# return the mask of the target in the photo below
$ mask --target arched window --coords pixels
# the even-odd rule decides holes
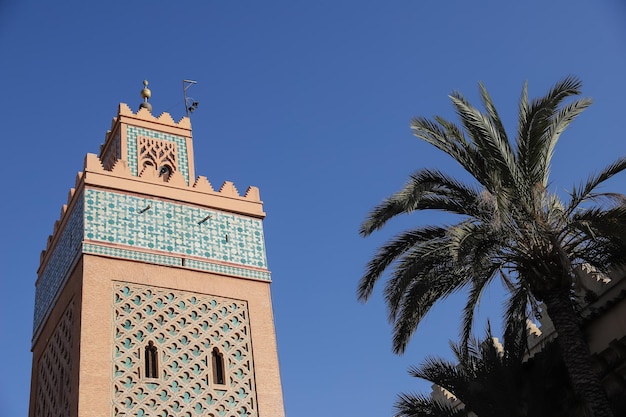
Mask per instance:
[[[221,384],[221,385],[225,384],[225,372],[223,355],[219,351],[216,347],[212,351],[212,355],[213,381],[216,384]]]
[[[151,340],[145,348],[145,353],[144,357],[145,363],[145,378],[158,378],[157,348]]]
[[[171,167],[168,165],[164,165],[159,168],[159,172],[158,174],[165,182],[169,181],[170,176],[171,176],[173,171]]]

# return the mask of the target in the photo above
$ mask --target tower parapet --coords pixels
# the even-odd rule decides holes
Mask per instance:
[[[81,254],[91,254],[204,271],[253,280],[271,281],[266,258],[262,221],[265,215],[258,187],[250,186],[242,196],[233,183],[226,180],[217,191],[205,176],[194,177],[191,124],[186,116],[176,123],[168,112],[155,117],[145,107],[134,113],[127,104],[121,103],[98,155],[87,153],[83,171],[78,173],[75,183],[41,255],[36,286],[36,301],[33,342],[37,339],[40,327]]]

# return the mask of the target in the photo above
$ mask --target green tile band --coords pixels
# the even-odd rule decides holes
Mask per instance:
[[[88,189],[78,196],[58,241],[49,256],[36,288],[33,330],[35,334],[57,296],[59,290],[69,275],[81,252],[141,261],[160,265],[183,266],[183,258],[192,257],[199,259],[185,259],[185,267],[210,272],[266,281],[272,280],[269,271],[260,271],[249,267],[267,269],[262,221],[254,218],[175,203],[101,190]],[[154,254],[146,251],[158,251],[164,254]],[[112,248],[111,244],[124,247]]]
[[[261,220],[229,213],[215,211],[147,198],[98,190],[88,189],[85,193],[85,238],[89,240],[128,246],[134,248],[161,251],[168,253],[203,258],[210,260],[260,268],[267,268],[262,225]]]

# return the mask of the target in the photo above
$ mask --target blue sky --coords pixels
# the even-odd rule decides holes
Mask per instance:
[[[430,354],[449,355],[448,339],[457,340],[459,295],[436,307],[418,331],[404,356],[392,355],[390,332],[379,288],[367,305],[356,302],[355,287],[368,259],[383,241],[409,225],[443,221],[437,214],[401,218],[367,240],[358,237],[357,228],[369,209],[402,185],[410,173],[420,167],[440,168],[459,175],[459,168],[440,153],[410,136],[409,120],[414,115],[455,117],[446,95],[457,89],[477,104],[477,82],[484,81],[511,133],[515,131],[517,104],[523,81],[528,80],[531,97],[543,94],[556,81],[572,73],[584,81],[584,94],[595,102],[563,135],[553,165],[553,185],[560,193],[625,152],[626,5],[618,0],[501,2],[495,1],[302,1],[104,2],[4,0],[0,5],[0,117],[3,154],[0,172],[3,183],[3,236],[0,253],[2,358],[6,359],[0,377],[0,415],[19,416],[27,415],[31,361],[30,346],[35,280],[40,253],[87,153],[96,153],[120,101],[138,108],[142,79],[149,79],[154,113],[168,111],[177,119],[184,114],[181,80],[198,80],[188,93],[200,103],[192,117],[197,175],[206,175],[215,187],[230,179],[242,191],[249,185],[259,186],[267,215],[265,226],[285,405],[288,417],[341,416],[349,415],[390,416],[397,392],[429,389],[406,375],[406,369]],[[480,313],[496,321],[501,301],[497,291],[490,291]],[[626,193],[626,176],[611,181],[610,190]]]

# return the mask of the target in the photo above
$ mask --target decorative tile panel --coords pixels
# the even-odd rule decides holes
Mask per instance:
[[[60,239],[54,248],[36,286],[34,321],[33,331],[35,332],[48,312],[60,289],[69,275],[74,264],[78,258],[82,246],[84,224],[83,219],[83,197],[81,195],[76,197],[76,203],[70,214],[66,224],[61,233]]]
[[[71,394],[72,344],[73,310],[73,301],[67,307],[50,338],[46,347],[37,364],[37,385],[36,390],[35,417],[46,417],[69,416],[70,412],[69,398]]]
[[[266,260],[262,224],[261,220],[229,213],[215,211],[147,198],[92,189],[87,189],[85,193],[85,235],[87,240],[123,245],[133,248],[161,251],[172,254],[186,255],[258,268],[266,268]]]
[[[33,331],[35,336],[81,252],[116,257],[162,265],[179,266],[205,271],[267,281],[271,281],[271,274],[267,270],[262,221],[254,218],[147,198],[87,188],[82,195],[76,196],[76,202],[39,279],[36,289]],[[188,256],[201,259],[184,259]],[[164,252],[157,255],[153,251]]]
[[[114,283],[113,294],[114,334],[114,351],[112,375],[113,393],[113,417],[136,416],[166,417],[170,416],[257,417],[255,383],[247,303],[243,301],[208,295],[118,282]],[[217,384],[214,377],[211,353],[216,348],[224,358],[224,384]],[[156,377],[146,377],[146,346],[156,347]]]
[[[128,155],[127,156],[128,164],[133,175],[139,176],[138,157],[138,136],[162,140],[163,141],[175,143],[177,148],[178,165],[176,170],[180,171],[188,186],[190,184],[189,171],[189,159],[186,138],[157,131],[129,125],[126,130]]]

